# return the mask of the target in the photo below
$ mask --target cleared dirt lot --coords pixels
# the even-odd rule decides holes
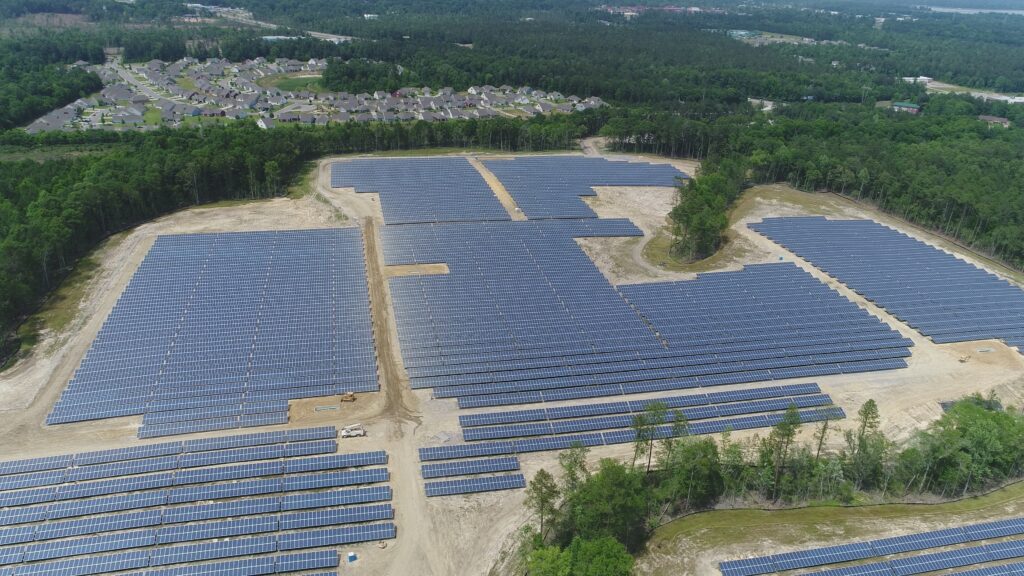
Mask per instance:
[[[387,278],[401,274],[445,273],[446,266],[385,267],[378,239],[383,222],[377,195],[330,188],[330,158],[318,165],[314,193],[301,199],[282,199],[183,211],[138,227],[108,242],[95,256],[100,266],[87,287],[87,294],[69,328],[60,334],[46,334],[31,356],[0,375],[0,460],[116,447],[135,443],[136,417],[46,428],[43,420],[157,234],[359,226],[364,233],[382,392],[360,395],[355,403],[340,403],[336,397],[293,401],[289,427],[363,422],[369,437],[341,441],[342,452],[387,449],[399,535],[380,551],[374,543],[345,547],[360,552],[359,571],[373,575],[485,575],[502,562],[516,530],[528,519],[521,491],[430,499],[424,495],[416,449],[461,440],[454,400],[432,400],[428,391],[412,391],[402,367]],[[695,266],[670,269],[644,251],[646,244],[665,231],[665,216],[675,202],[674,188],[598,187],[596,197],[584,199],[601,217],[629,217],[646,235],[635,239],[582,239],[578,242],[613,284],[692,277],[696,271],[740,268],[745,263],[792,261],[915,341],[909,369],[852,376],[832,376],[815,379],[850,414],[869,398],[878,400],[887,433],[902,439],[940,415],[939,401],[953,399],[970,392],[994,389],[1011,404],[1024,405],[1024,360],[998,342],[935,345],[784,250],[747,229],[746,223],[770,216],[821,214],[838,217],[869,217],[893,225],[893,220],[834,196],[802,193],[782,186],[764,186],[748,191],[734,211],[730,245],[716,258]],[[641,560],[641,573],[706,574],[715,558],[688,545],[668,538],[661,549]],[[520,457],[527,479],[541,468],[557,468],[556,453],[538,453]],[[628,458],[633,448],[621,445],[594,450],[592,457]],[[908,228],[910,233],[948,250],[956,247]],[[672,160],[673,164],[692,175],[697,162]],[[515,208],[507,194],[501,200],[513,215]],[[732,547],[730,556],[742,555],[742,548]],[[960,363],[959,357],[970,354],[970,362]],[[644,395],[653,399],[671,393]]]

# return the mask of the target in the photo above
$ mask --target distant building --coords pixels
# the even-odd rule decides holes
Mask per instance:
[[[1008,118],[986,115],[979,115],[977,120],[983,121],[989,124],[989,126],[995,125],[999,125],[1005,128],[1010,128],[1011,122]]]
[[[892,102],[892,110],[899,112],[904,112],[916,115],[920,112],[920,106],[916,104],[909,102]]]

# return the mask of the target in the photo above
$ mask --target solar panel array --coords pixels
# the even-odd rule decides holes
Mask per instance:
[[[333,426],[156,444],[122,449],[0,463],[0,573],[13,575],[44,574],[95,574],[146,568],[161,568],[144,574],[270,574],[337,566],[337,556],[323,551],[275,556],[271,554],[319,548],[395,537],[394,515],[386,467],[388,457],[383,451],[337,455],[336,431]],[[243,557],[247,559],[209,564],[194,563]],[[164,569],[179,563],[190,565]]]
[[[580,196],[595,196],[593,186],[658,186],[669,187],[678,186],[678,178],[686,178],[685,174],[670,165],[619,161],[577,156],[530,156],[504,160],[484,160],[484,164],[501,182],[527,217],[531,219],[562,218],[596,218],[596,214],[581,200]]]
[[[379,193],[385,223],[389,225],[416,223],[500,220],[510,220],[508,214],[495,196],[486,182],[466,158],[449,157],[445,158],[358,159],[332,163],[331,186],[335,188],[354,187],[358,193]]]
[[[779,554],[747,559],[722,562],[719,566],[724,576],[754,576],[789,570],[804,569],[962,544],[996,538],[1003,538],[1024,534],[1024,517],[976,524],[929,532]],[[1024,541],[1018,540],[912,556],[907,556],[884,561],[832,569],[816,574],[845,575],[863,575],[876,574],[888,576],[899,576],[961,567],[1024,556]]]
[[[389,226],[381,234],[387,264],[447,263],[449,274],[395,277],[389,280],[403,359],[413,388],[432,388],[435,398],[457,398],[463,408],[562,400],[887,369],[902,367],[911,342],[792,264],[752,265],[739,272],[704,274],[691,281],[612,287],[576,243],[573,237],[638,234],[631,224],[617,220],[592,220]]]
[[[749,226],[803,258],[938,343],[945,343],[999,338],[1010,346],[1024,352],[1024,289],[954,256],[871,220],[829,220],[822,217],[804,218],[772,218]]]
[[[118,301],[47,420],[51,424],[144,414],[140,437],[147,437],[286,423],[288,399],[378,390],[362,238],[358,229],[316,230],[159,236]]]

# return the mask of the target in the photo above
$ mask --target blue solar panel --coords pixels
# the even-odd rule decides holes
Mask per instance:
[[[686,178],[685,174],[669,165],[618,161],[578,156],[538,156],[534,157],[519,157],[507,160],[487,160],[483,163],[501,182],[514,199],[519,207],[530,219],[545,218],[592,218],[596,216],[579,197],[596,195],[593,186],[650,186],[673,187],[679,185],[678,178]]]
[[[750,227],[805,259],[938,343],[998,338],[1011,345],[1024,335],[1024,290],[963,260],[892,229],[869,220],[830,220],[820,217],[807,218],[770,218]]]
[[[425,485],[427,497],[484,492],[522,488],[526,485],[524,477],[520,474],[513,475],[472,478],[453,480],[446,480],[435,482],[427,482]]]
[[[371,524],[356,526],[303,531],[281,534],[276,540],[280,551],[308,548],[315,548],[341,545],[376,540],[391,539],[396,537],[396,526],[392,523]]]
[[[358,506],[346,508],[333,508],[287,514],[282,514],[280,518],[280,530],[290,530],[381,520],[388,520],[394,518],[394,513],[390,504],[380,504],[378,505]]]
[[[391,500],[392,496],[391,488],[387,486],[376,486],[372,487],[327,491],[303,494],[285,495],[281,500],[281,510],[285,511],[374,502]]]
[[[417,223],[495,220],[510,220],[509,216],[482,177],[465,158],[398,158],[394,159],[354,159],[331,164],[331,186],[337,188],[355,188],[356,192],[369,192],[378,193],[385,223],[389,225]]]
[[[195,544],[189,544],[156,548],[150,553],[150,562],[152,566],[192,562],[239,556],[245,556],[269,553],[277,551],[277,539],[273,536],[260,536]]]
[[[15,572],[16,576],[85,576],[141,568],[149,566],[149,553],[144,551],[133,551],[122,553],[60,560],[48,562],[43,562],[19,566]]]
[[[773,555],[756,558],[722,562],[719,567],[725,576],[752,576],[802,568],[806,568],[943,547],[984,539],[1024,534],[1024,519],[1010,519],[921,533]],[[834,576],[883,574],[888,576],[919,573],[965,566],[982,562],[1024,557],[1024,542],[1019,540],[900,558],[852,567],[837,568],[819,573]]]
[[[435,464],[426,464],[421,467],[421,474],[425,479],[453,476],[500,472],[519,470],[520,466],[517,457],[505,457],[491,459],[450,462]]]

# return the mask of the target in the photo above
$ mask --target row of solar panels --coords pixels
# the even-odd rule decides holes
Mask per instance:
[[[181,524],[152,528],[161,524],[160,510],[150,510],[133,514],[129,520],[97,525],[99,534],[87,533],[81,538],[66,539],[66,535],[46,530],[49,525],[27,526],[5,530],[1,538],[6,547],[0,549],[0,563],[34,562],[44,560],[136,548],[252,535],[393,519],[395,513],[389,503],[345,508],[333,508],[281,514],[254,516],[191,524]]]
[[[565,419],[549,422],[537,422],[475,427],[463,430],[463,439],[469,441],[490,440],[536,436],[542,436],[632,427],[636,414],[628,414]],[[682,408],[667,411],[664,417],[665,423],[675,422],[677,412],[686,422],[784,410],[790,407],[808,408],[832,405],[832,399],[826,394],[815,395],[747,401],[732,404]]]
[[[818,351],[800,350],[800,355],[786,355],[785,351],[776,350],[754,355],[762,358],[737,359],[728,354],[721,360],[704,357],[685,356],[651,360],[577,364],[568,361],[564,366],[516,370],[499,373],[487,373],[479,372],[423,379],[434,388],[433,396],[443,398],[520,391],[548,389],[577,385],[625,382],[663,378],[697,376],[756,370],[808,366],[819,364],[906,357],[910,355],[907,347],[911,340],[895,337],[884,341],[870,341],[866,348],[847,351],[828,351],[832,346],[819,346]],[[737,356],[750,356],[744,353]]]
[[[426,495],[432,497],[485,492],[514,489],[525,488],[526,484],[524,476],[520,474],[505,475],[437,481],[425,483]]]
[[[419,455],[421,462],[505,455],[550,450],[563,450],[578,444],[585,446],[595,446],[628,443],[635,440],[635,431],[631,429],[613,431],[563,435],[510,441],[489,441],[457,445],[419,448]],[[739,430],[769,427],[778,424],[782,419],[782,414],[761,414],[761,415],[703,421],[690,424],[685,431],[691,435],[720,433],[729,430]],[[807,423],[818,421],[842,419],[846,416],[840,407],[798,411],[802,422]],[[653,435],[659,438],[669,437],[680,432],[669,425],[654,428]]]
[[[259,467],[244,466],[226,472],[210,471],[208,475],[186,473],[160,473],[56,486],[0,492],[0,505],[5,507],[75,500],[80,500],[79,506],[87,506],[89,502],[81,499],[161,489],[170,489],[162,493],[168,502],[175,503],[197,501],[205,499],[229,497],[237,492],[249,492],[256,494],[326,488],[387,481],[388,477],[387,469],[379,468],[351,471],[296,474],[248,481],[248,485],[237,480],[265,475]],[[213,484],[191,487],[186,483],[205,483],[216,479],[231,479],[236,483]]]
[[[763,387],[651,399],[592,404],[583,404],[552,408],[484,413],[459,416],[459,425],[464,428],[502,424],[558,420],[569,418],[614,414],[643,413],[656,403],[672,409],[785,397],[818,394],[822,391],[816,383],[807,383],[782,386]]]
[[[45,562],[24,564],[5,571],[14,576],[80,576],[189,563],[325,547],[392,538],[397,535],[394,523],[382,523],[358,526],[296,532],[279,536],[262,536],[158,548]],[[278,565],[280,557],[275,561],[275,572],[283,572],[322,568],[337,564],[335,555],[333,564],[317,563],[312,555],[307,561],[297,558],[285,562],[294,562],[295,570],[288,569],[289,563]],[[0,568],[0,575],[6,569]]]
[[[685,378],[668,378],[657,380],[598,385],[589,385],[582,382],[578,387],[458,397],[459,408],[471,408],[490,407],[625,395],[642,393],[689,389],[701,387],[783,380],[837,374],[849,374],[906,368],[908,364],[902,359],[881,359],[858,362],[845,362],[841,364],[822,364],[810,366],[769,370],[749,371]]]
[[[170,455],[202,452],[292,442],[336,439],[338,430],[332,426],[318,427],[197,439],[81,453],[30,459],[0,462],[0,476],[4,475],[49,470],[56,470],[73,466],[84,466]]]
[[[339,563],[337,551],[315,551],[240,559],[137,572],[133,572],[123,576],[245,576],[278,574],[337,567]],[[143,551],[70,560],[44,564],[40,570],[27,565],[18,569],[0,567],[0,576],[84,576],[109,572],[144,568],[149,566],[148,558]]]
[[[284,486],[277,482],[253,480],[229,484],[213,485],[202,491],[173,493],[164,490],[144,492],[45,505],[10,508],[0,511],[0,525],[9,526],[48,521],[37,526],[36,534],[82,535],[102,526],[133,522],[131,515],[114,513],[162,506],[161,523],[174,523],[242,516],[265,512],[280,512],[387,501],[393,496],[390,487],[384,486],[328,490],[321,492],[288,494],[283,496],[251,497],[279,493]],[[246,498],[224,502],[193,504],[219,498]],[[113,515],[71,520],[64,519],[89,516],[98,514]],[[301,490],[302,486],[289,486]]]
[[[255,465],[222,466],[210,470],[202,467],[261,460],[258,470],[264,473],[258,475],[287,474],[374,465],[387,464],[387,455],[383,451],[349,454],[334,454],[337,448],[335,441],[329,440],[224,450],[219,452],[206,452],[176,456],[172,455],[130,461],[12,475],[0,476],[0,491],[6,491],[60,485],[158,472],[174,471],[173,485],[182,485],[222,479],[227,476],[238,477]],[[297,458],[314,454],[330,454],[306,458]],[[1,499],[5,492],[0,492]]]
[[[1002,538],[1024,534],[1024,518],[1011,519],[975,524],[935,531],[786,553],[747,559],[722,562],[720,568],[724,576],[754,576],[789,570],[809,568],[961,544],[995,538]],[[853,571],[835,573],[850,574],[915,574],[919,572],[906,572],[907,567],[926,566],[928,571],[969,565],[955,563],[958,558],[971,558],[977,555],[984,556],[985,548],[965,548],[948,553],[928,556],[907,557],[892,561],[899,564],[880,566],[880,563],[840,569]],[[1011,542],[1013,550],[1022,550],[1023,542]],[[882,570],[876,573],[857,570]]]
[[[545,390],[607,384],[621,384],[644,381],[719,375],[764,370],[781,370],[822,365],[841,367],[848,363],[905,358],[910,356],[909,349],[898,345],[902,340],[894,347],[872,350],[750,361],[738,361],[707,365],[694,365],[671,368],[644,368],[640,365],[630,370],[626,366],[615,372],[574,374],[572,368],[560,371],[550,370],[549,376],[535,379],[494,383],[445,386],[432,389],[432,395],[437,398],[453,398]],[[853,368],[850,373],[861,371]]]

